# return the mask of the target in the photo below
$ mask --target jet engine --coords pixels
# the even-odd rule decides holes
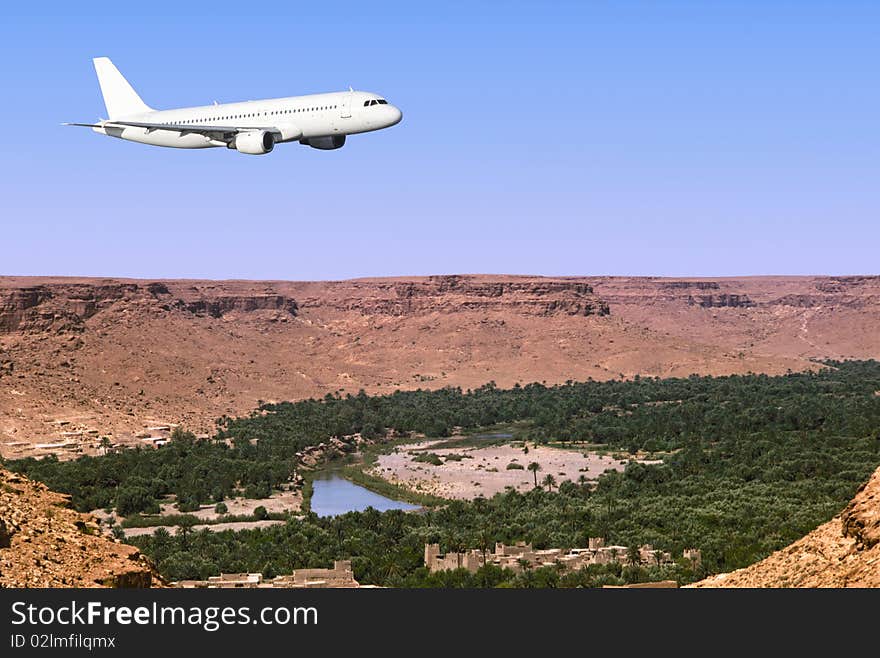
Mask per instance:
[[[275,139],[272,133],[262,130],[251,130],[239,133],[235,138],[234,148],[242,153],[258,155],[270,153],[273,149],[275,144]]]
[[[307,144],[313,148],[323,150],[332,150],[340,148],[344,145],[346,139],[345,135],[333,135],[331,136],[327,136],[311,138],[301,141],[301,143]]]

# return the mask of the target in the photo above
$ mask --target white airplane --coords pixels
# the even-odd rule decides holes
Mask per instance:
[[[63,125],[90,127],[101,134],[150,145],[189,149],[225,147],[244,153],[257,155],[270,153],[277,143],[296,141],[320,150],[338,149],[344,145],[348,135],[375,131],[396,125],[402,118],[402,112],[377,94],[352,90],[320,94],[222,104],[167,110],[155,110],[146,105],[108,57],[100,57],[93,60],[109,119],[94,124],[68,123]]]

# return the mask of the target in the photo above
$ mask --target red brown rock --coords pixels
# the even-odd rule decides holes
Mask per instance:
[[[0,587],[149,587],[163,584],[148,562],[135,547],[115,542],[101,536],[93,518],[68,508],[70,497],[49,491],[44,484],[31,481],[23,476],[0,469]]]

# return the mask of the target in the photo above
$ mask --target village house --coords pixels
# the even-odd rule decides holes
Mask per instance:
[[[496,543],[494,552],[490,553],[475,549],[460,552],[440,553],[439,544],[426,544],[424,556],[426,568],[431,572],[463,568],[472,573],[476,572],[480,567],[489,564],[521,573],[525,569],[531,569],[547,566],[559,566],[565,571],[575,571],[593,564],[628,564],[634,559],[628,546],[606,546],[604,538],[589,538],[589,547],[566,550],[558,548],[535,550],[530,543],[521,542],[511,545]],[[638,563],[643,566],[668,565],[674,563],[670,553],[654,549],[652,545],[646,544],[638,548],[637,555]],[[699,549],[687,549],[682,556],[696,566],[700,565],[701,555]]]
[[[210,577],[206,580],[186,580],[173,583],[173,586],[180,588],[357,588],[361,586],[354,578],[350,560],[339,560],[334,562],[334,567],[330,569],[320,568],[295,570],[291,574],[279,576],[270,580],[264,580],[261,573],[250,573],[222,574]]]

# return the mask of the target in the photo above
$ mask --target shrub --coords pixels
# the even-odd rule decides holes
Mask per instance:
[[[435,466],[441,466],[444,462],[438,454],[429,452],[418,455],[412,459],[414,462],[427,463],[431,464]]]
[[[178,497],[178,501],[176,505],[177,509],[181,512],[186,513],[200,510],[200,504],[194,497],[184,497]]]

